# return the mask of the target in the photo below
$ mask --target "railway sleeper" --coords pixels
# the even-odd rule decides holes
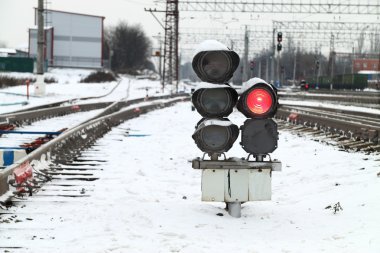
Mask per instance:
[[[371,148],[372,150],[380,152],[380,145],[374,145],[376,146],[371,146]]]
[[[361,140],[358,141],[350,142],[349,143],[341,144],[342,147],[346,149],[349,149],[359,144],[363,144],[365,142]]]
[[[363,142],[365,143],[361,143],[350,146],[350,148],[358,150],[362,150],[364,148],[369,147],[374,145],[373,143],[369,142]]]

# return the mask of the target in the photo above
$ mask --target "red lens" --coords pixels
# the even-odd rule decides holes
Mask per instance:
[[[260,88],[256,89],[253,89],[249,94],[247,97],[247,105],[250,111],[255,114],[259,115],[267,113],[270,109],[272,107],[273,101],[271,94],[268,90]]]

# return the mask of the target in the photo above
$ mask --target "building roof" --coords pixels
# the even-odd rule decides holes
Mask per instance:
[[[0,48],[0,53],[15,54],[16,54],[16,49],[6,48]]]
[[[357,72],[359,73],[357,74],[379,74],[380,72],[380,71],[372,70],[361,70]]]
[[[50,9],[46,9],[43,11],[57,12],[76,15],[86,16],[100,18],[105,19],[105,17],[104,16],[100,16],[88,14],[85,14],[73,12],[63,11]],[[37,10],[36,6],[35,9]]]

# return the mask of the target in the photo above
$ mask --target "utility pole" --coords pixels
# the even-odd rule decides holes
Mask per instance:
[[[161,33],[159,32],[157,36],[152,36],[157,39],[159,46],[159,52],[158,56],[157,53],[155,56],[159,58],[158,63],[158,71],[161,81],[163,77],[162,76],[162,42]]]
[[[275,81],[274,70],[275,63],[274,60],[275,62],[275,57],[276,47],[275,42],[276,30],[274,27],[273,32],[273,36],[272,53],[271,70],[271,81],[273,85]]]
[[[174,84],[175,86],[176,92],[178,92],[179,63],[178,46],[178,35],[179,17],[178,0],[166,0],[166,10],[146,9],[144,10],[151,13],[165,31],[164,40],[163,66],[161,83],[163,93],[166,84]],[[165,13],[165,21],[164,26],[160,21],[160,20],[153,14],[157,12]]]
[[[331,34],[330,48],[331,60],[331,80],[330,89],[333,89],[333,85],[334,71],[335,60],[334,43],[334,36],[335,38],[334,34]]]
[[[355,45],[353,41],[352,51],[351,62],[351,83],[353,86],[354,82],[354,68],[355,52]]]
[[[378,67],[377,82],[377,87],[380,88],[380,47],[379,49],[379,58],[378,56],[379,61],[377,65]]]
[[[278,51],[277,54],[277,75],[276,82],[278,82],[279,87],[281,84],[280,85],[281,73],[280,58],[280,51]]]
[[[244,44],[244,49],[243,66],[243,81],[248,81],[249,77],[249,72],[248,59],[249,38],[248,29],[246,25],[245,27]]]
[[[269,80],[269,55],[267,55],[266,60],[266,79],[264,79],[268,82],[269,82],[268,78]]]
[[[46,86],[44,82],[44,43],[45,45],[44,38],[44,16],[43,18],[44,7],[43,0],[38,0],[38,31],[37,42],[38,46],[37,57],[37,74],[36,83],[34,84],[35,88],[35,95],[40,96],[44,96],[45,92]]]
[[[294,59],[293,74],[293,85],[295,85],[296,68],[297,60],[298,47],[298,45],[295,51]]]
[[[318,60],[319,63],[317,71],[316,85],[316,89],[319,89],[319,81],[321,68],[320,61],[321,57],[319,55]]]
[[[258,71],[258,77],[261,78],[261,58],[259,58],[259,62]]]
[[[178,0],[166,0],[165,23],[165,29],[164,52],[164,58],[163,81],[162,85],[164,89],[165,82],[169,84],[175,85],[176,94],[178,91],[178,78],[179,66],[178,43],[178,27],[179,21]]]
[[[160,52],[159,61],[159,73],[161,81],[163,79],[162,74],[162,44],[160,39],[159,48]]]

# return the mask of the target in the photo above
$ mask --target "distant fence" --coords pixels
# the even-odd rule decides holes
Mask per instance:
[[[32,58],[18,57],[0,57],[0,71],[13,72],[26,72],[33,73],[34,65],[34,59]]]

